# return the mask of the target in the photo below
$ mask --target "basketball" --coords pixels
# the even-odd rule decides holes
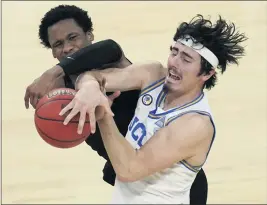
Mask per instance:
[[[63,116],[58,115],[62,109],[71,102],[75,95],[77,91],[71,89],[65,88],[61,88],[53,90],[40,99],[37,105],[34,118],[35,124],[37,131],[43,140],[54,147],[61,148],[71,148],[76,146],[84,142],[91,132],[90,127],[88,114],[84,125],[82,134],[78,134],[77,132],[79,120],[79,113],[66,125],[63,124],[65,118],[69,112],[68,112]]]

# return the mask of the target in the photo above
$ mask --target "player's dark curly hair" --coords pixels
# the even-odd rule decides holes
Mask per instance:
[[[41,40],[41,44],[48,48],[51,48],[51,45],[49,44],[48,37],[48,27],[49,27],[62,20],[69,19],[74,19],[77,24],[82,28],[84,32],[91,32],[93,29],[93,24],[90,17],[87,15],[87,11],[84,10],[76,6],[72,5],[60,5],[58,6],[53,8],[46,13],[42,19],[39,28],[39,39]]]
[[[186,34],[191,36],[197,41],[194,43],[200,43],[212,51],[217,57],[219,61],[218,67],[222,74],[226,69],[226,65],[233,63],[238,65],[238,59],[244,55],[244,47],[241,46],[240,43],[248,39],[242,32],[241,34],[237,31],[234,23],[229,24],[219,16],[219,18],[214,25],[210,20],[204,19],[203,16],[198,14],[197,16],[192,19],[189,23],[184,22],[178,27],[173,39],[176,42],[179,38],[183,38]],[[201,69],[199,75],[204,73],[208,75],[212,68],[211,64],[201,57]],[[215,86],[217,79],[216,72],[210,79],[205,82],[204,88],[209,89]]]

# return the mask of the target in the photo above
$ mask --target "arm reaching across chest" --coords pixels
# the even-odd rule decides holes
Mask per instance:
[[[108,116],[98,122],[98,123],[105,147],[115,171],[119,179],[126,182],[137,181],[156,172],[158,172],[170,167],[174,164],[186,159],[198,158],[194,162],[201,164],[204,160],[209,149],[213,134],[213,127],[210,121],[209,117],[200,115],[195,113],[193,114],[187,114],[175,120],[167,126],[161,129],[152,136],[139,150],[135,150],[130,144],[119,132],[111,116]]]
[[[156,80],[159,79],[165,75],[165,69],[160,63],[156,62],[148,62],[144,63],[135,63],[123,69],[119,68],[110,68],[103,70],[97,70],[89,71],[80,75],[77,80],[75,86],[77,90],[81,89],[85,85],[93,80],[100,82],[105,78],[106,84],[105,88],[107,92],[122,91],[139,90]]]
[[[136,90],[142,89],[142,88],[165,75],[165,70],[161,64],[156,62],[156,63],[133,64],[123,69],[117,68],[112,68],[106,69],[102,71],[97,70],[93,71],[89,71],[79,76],[76,82],[76,86],[75,86],[78,91],[75,96],[73,100],[60,112],[60,115],[64,115],[67,111],[72,110],[65,119],[64,124],[68,124],[69,121],[78,113],[80,113],[80,116],[78,128],[78,133],[82,133],[83,126],[85,121],[86,113],[89,114],[90,122],[92,133],[96,132],[95,131],[95,127],[96,121],[95,111],[97,107],[104,107],[105,110],[112,115],[113,115],[108,101],[102,88],[105,87],[106,91],[108,92]],[[106,83],[106,85],[104,86],[103,78]]]

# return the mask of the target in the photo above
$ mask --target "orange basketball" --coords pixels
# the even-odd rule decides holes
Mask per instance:
[[[66,125],[63,124],[64,120],[66,116],[60,116],[59,114],[62,109],[71,102],[75,95],[77,91],[71,89],[65,88],[58,88],[60,89],[55,89],[50,92],[39,100],[35,112],[34,120],[37,131],[43,140],[49,144],[55,147],[60,148],[69,148],[74,147],[84,142],[91,133],[90,125],[89,121],[89,117],[87,115],[86,121],[84,125],[83,131],[81,135],[77,133],[77,131],[79,120],[79,113]]]

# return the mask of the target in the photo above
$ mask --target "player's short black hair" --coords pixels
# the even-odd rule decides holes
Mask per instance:
[[[93,29],[93,24],[90,17],[88,16],[87,11],[84,10],[76,6],[72,5],[60,5],[58,6],[53,8],[47,12],[41,20],[41,23],[39,27],[39,39],[41,40],[41,44],[48,48],[52,48],[51,47],[48,40],[48,27],[49,27],[62,20],[69,19],[74,19],[77,24],[82,28],[84,32],[91,32]]]
[[[238,64],[238,59],[244,55],[244,47],[241,46],[240,43],[248,39],[242,32],[241,34],[237,31],[234,23],[228,23],[220,17],[214,25],[210,20],[204,19],[202,15],[198,14],[197,16],[192,19],[189,23],[185,22],[181,23],[177,29],[175,34],[173,40],[176,41],[180,38],[186,37],[184,35],[189,35],[197,41],[194,43],[200,43],[209,49],[215,54],[219,61],[218,67],[222,73],[226,70],[226,66],[231,63]],[[212,68],[211,64],[201,57],[201,69],[199,75],[210,72]],[[217,79],[216,72],[210,79],[205,82],[204,88],[209,89],[215,86]]]

